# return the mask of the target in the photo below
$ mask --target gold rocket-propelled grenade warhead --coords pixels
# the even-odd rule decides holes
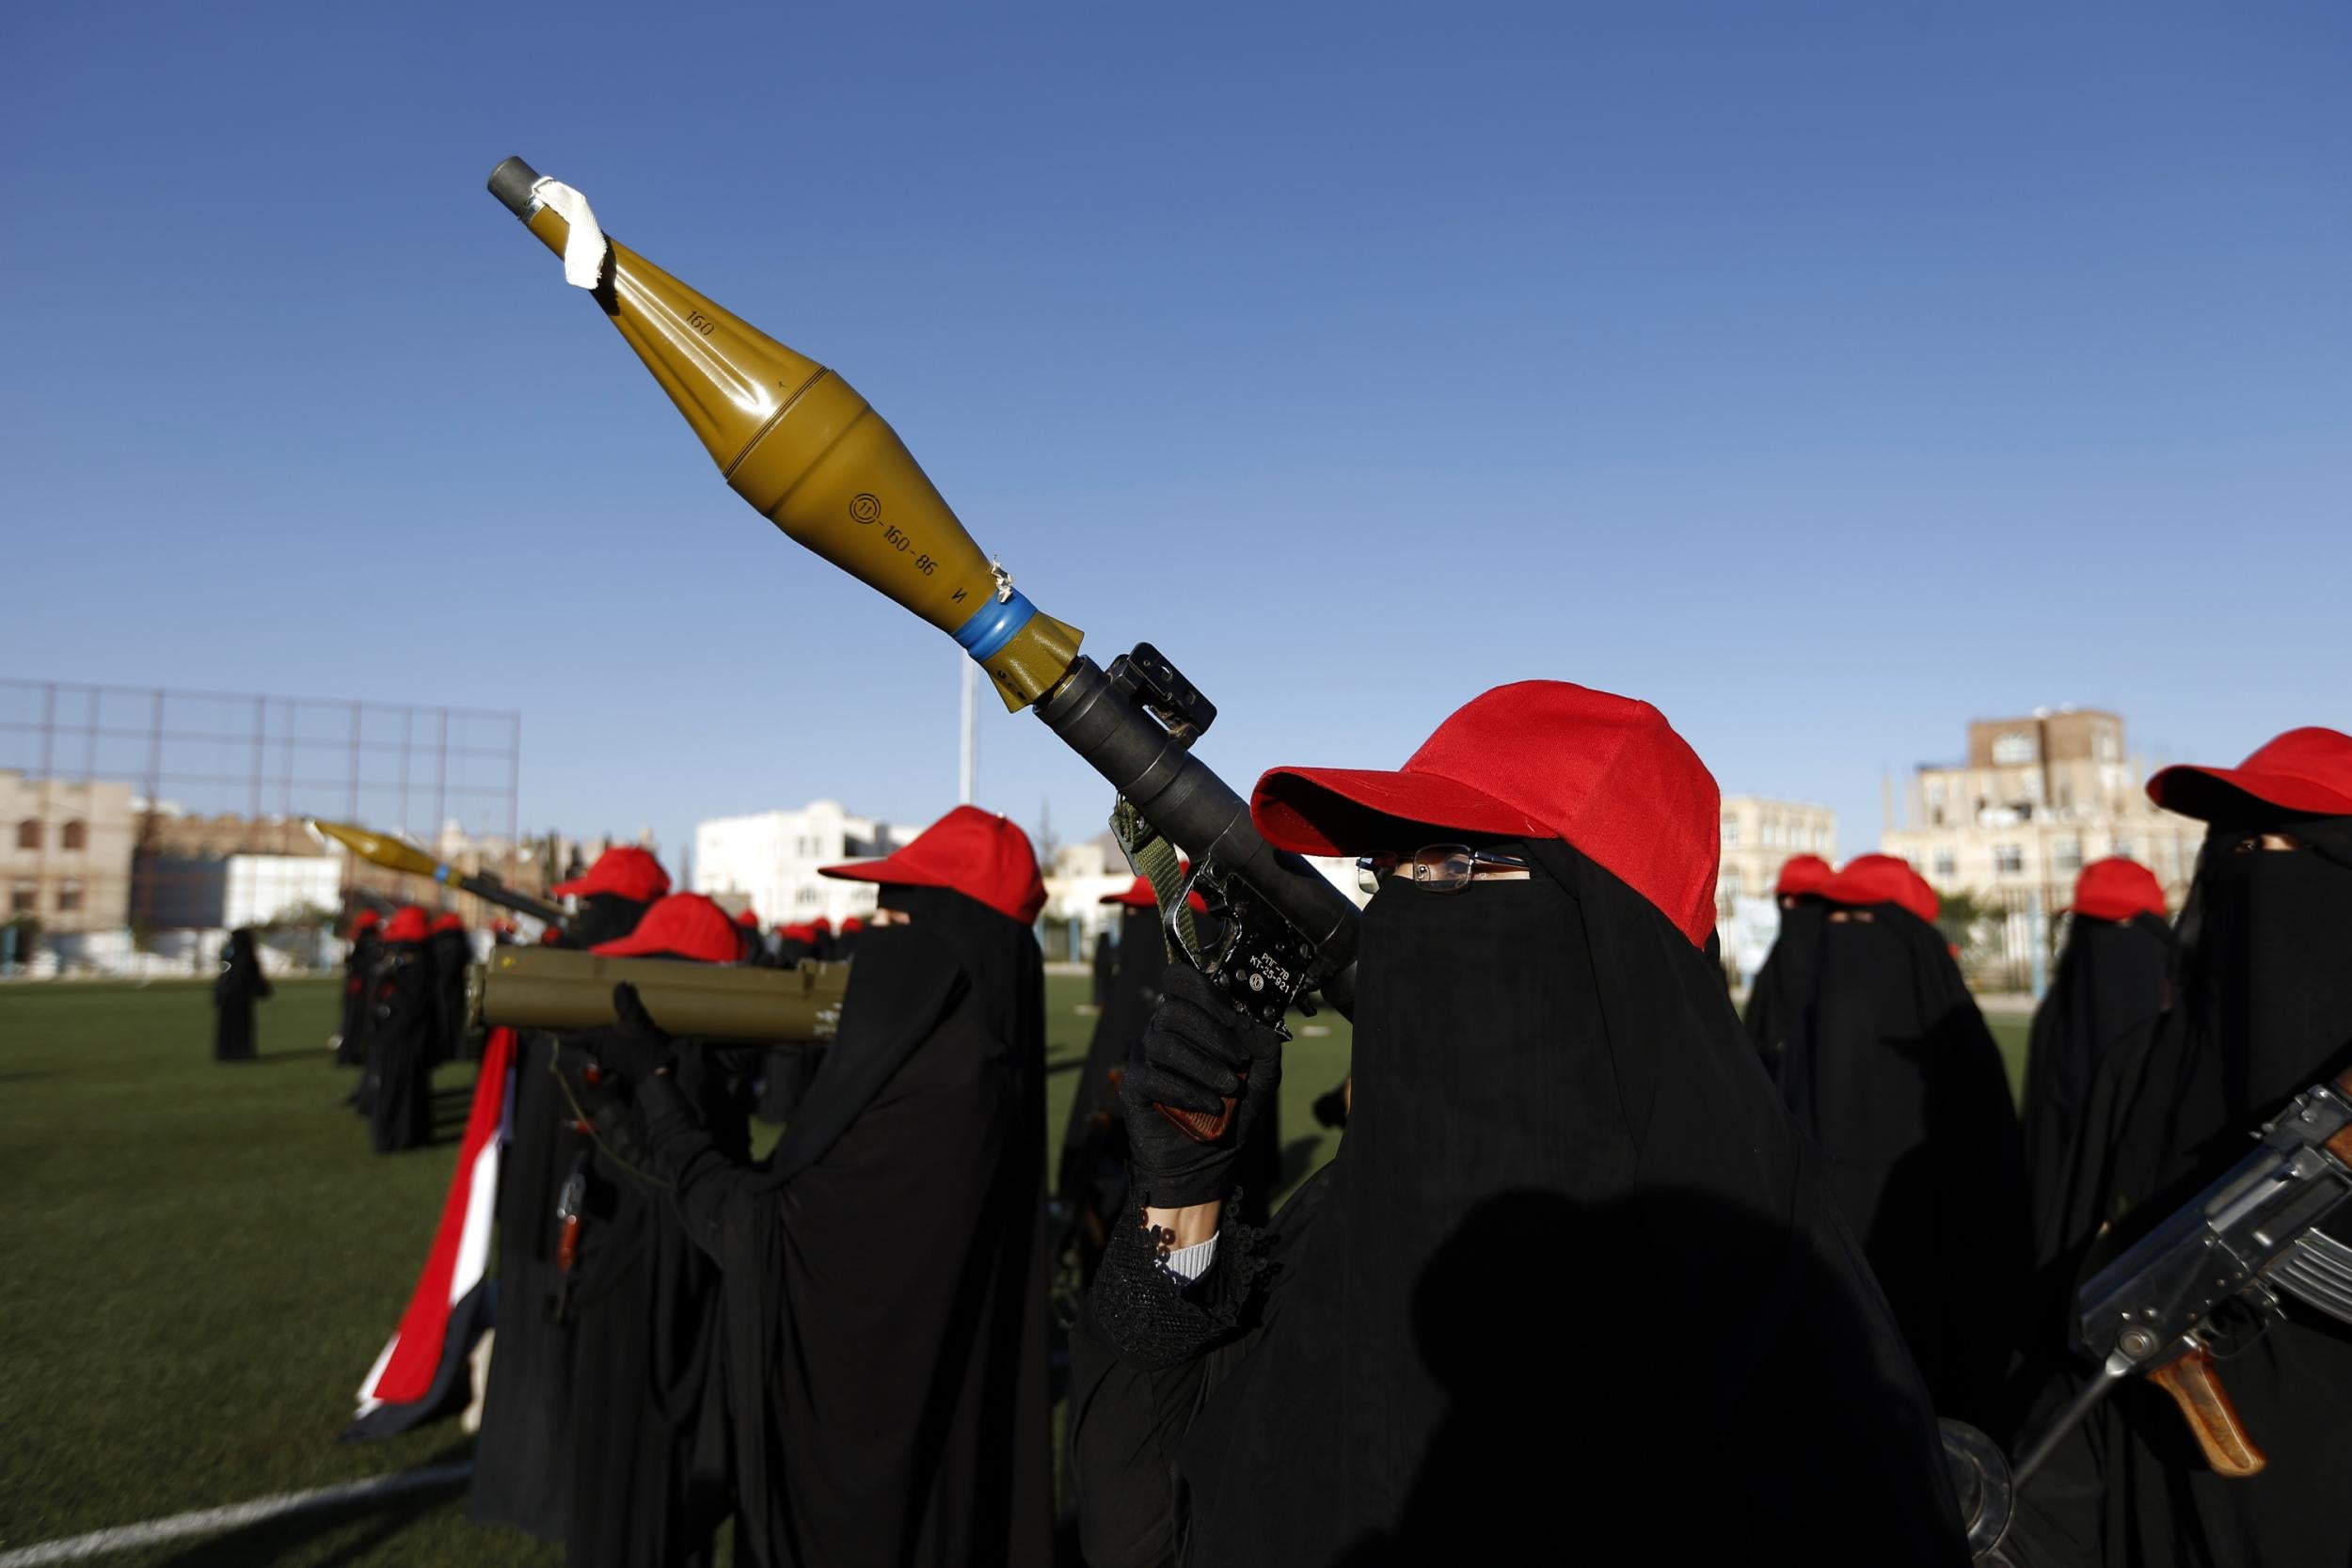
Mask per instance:
[[[445,867],[432,855],[399,839],[380,834],[355,825],[310,817],[307,821],[314,832],[339,843],[360,859],[387,870],[437,879],[443,879]]]
[[[510,157],[492,173],[488,187],[553,251],[566,259],[566,274],[588,290],[680,410],[732,488],[787,535],[951,635],[988,672],[1009,711],[1030,705],[1051,689],[1076,659],[1082,633],[1037,610],[977,546],[890,425],[835,372],[768,336],[603,234],[579,195]]]
[[[562,908],[506,887],[501,879],[487,873],[468,873],[406,842],[354,825],[310,816],[307,823],[315,835],[337,842],[363,861],[393,872],[421,877],[453,889],[550,924],[560,924],[565,917]]]

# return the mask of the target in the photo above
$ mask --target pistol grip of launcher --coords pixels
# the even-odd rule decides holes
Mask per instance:
[[[1234,1097],[1223,1097],[1220,1111],[1213,1114],[1184,1110],[1155,1101],[1152,1108],[1186,1137],[1200,1144],[1215,1143],[1223,1137],[1231,1125],[1237,1101]],[[1245,1068],[1235,1075],[1246,1083],[1248,1071]]]
[[[2201,1343],[2186,1354],[2145,1375],[2172,1397],[2199,1444],[2210,1467],[2218,1475],[2241,1480],[2258,1473],[2266,1466],[2266,1456],[2256,1447],[2216,1372],[2212,1353]]]

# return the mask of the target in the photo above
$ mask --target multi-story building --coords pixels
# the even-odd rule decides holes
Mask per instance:
[[[697,824],[691,890],[713,896],[731,909],[752,908],[766,926],[804,923],[823,917],[836,925],[849,916],[869,913],[877,900],[874,884],[822,878],[818,868],[850,860],[884,855],[913,839],[920,830],[850,815],[838,801],[819,800],[802,809],[710,819]]]
[[[2124,721],[2112,712],[2067,707],[2019,718],[1971,721],[1965,762],[1918,766],[1906,791],[1903,813],[1883,836],[1882,848],[1907,861],[1941,893],[1965,892],[2020,908],[2038,896],[2042,911],[2053,914],[2070,901],[2076,874],[2089,860],[2125,855],[2153,870],[2176,910],[2193,875],[2204,825],[2156,808],[2144,792],[2146,768],[2126,752]]]
[[[0,920],[35,919],[51,934],[123,930],[129,924],[132,859],[137,816],[133,788],[123,784],[32,778],[14,770],[0,770],[0,879],[6,882],[7,902]]]
[[[1718,912],[1727,915],[1735,899],[1771,895],[1784,863],[1797,854],[1811,853],[1832,861],[1836,855],[1836,820],[1835,812],[1827,807],[1747,795],[1726,795],[1721,801],[1721,857],[1717,889]]]

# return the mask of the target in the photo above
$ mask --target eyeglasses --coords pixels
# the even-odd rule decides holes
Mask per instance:
[[[1487,853],[1457,843],[1424,846],[1406,856],[1391,852],[1363,856],[1357,861],[1359,886],[1366,894],[1377,894],[1384,879],[1402,870],[1409,870],[1411,880],[1427,891],[1449,894],[1468,886],[1483,870],[1527,872],[1529,863],[1521,858]]]

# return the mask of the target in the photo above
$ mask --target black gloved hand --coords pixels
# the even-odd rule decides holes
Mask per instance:
[[[1162,981],[1163,995],[1140,1038],[1134,1045],[1120,1091],[1125,1114],[1135,1201],[1155,1207],[1177,1208],[1221,1199],[1228,1194],[1231,1164],[1279,1090],[1281,1072],[1281,1037],[1237,1011],[1197,969],[1181,960],[1169,963]],[[1228,1097],[1235,1098],[1234,1114],[1223,1135],[1211,1144],[1196,1141],[1161,1115],[1152,1102],[1215,1116]]]
[[[598,1069],[631,1085],[668,1068],[674,1059],[672,1040],[652,1020],[632,983],[617,983],[612,993],[617,1023],[593,1032],[585,1042]]]

